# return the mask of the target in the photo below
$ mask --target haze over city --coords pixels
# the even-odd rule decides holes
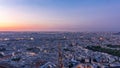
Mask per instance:
[[[0,31],[119,31],[120,27],[119,28],[120,24],[120,1],[118,0],[0,0]]]

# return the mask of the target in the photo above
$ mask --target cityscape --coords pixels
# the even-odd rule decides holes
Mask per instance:
[[[0,32],[0,68],[119,68],[120,66],[120,33],[106,32]]]
[[[120,68],[120,0],[0,0],[0,68]]]

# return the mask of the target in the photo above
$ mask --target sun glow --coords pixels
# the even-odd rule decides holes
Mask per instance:
[[[51,24],[46,24],[46,23],[50,22],[42,19],[41,18],[45,15],[41,15],[39,18],[39,16],[37,17],[36,15],[32,15],[30,12],[30,14],[26,12],[20,11],[16,10],[18,9],[11,8],[10,10],[10,7],[0,6],[0,31],[11,31],[9,30],[16,31],[22,31],[27,30],[25,31],[32,30],[44,30],[48,28],[48,29],[52,27]]]
[[[0,22],[0,30],[12,30],[10,29],[14,30],[20,28],[20,26],[14,23],[15,24],[6,22],[2,23],[4,22]]]

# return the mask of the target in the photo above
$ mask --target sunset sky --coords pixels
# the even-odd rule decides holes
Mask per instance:
[[[119,31],[120,27],[120,0],[0,0],[0,31]]]

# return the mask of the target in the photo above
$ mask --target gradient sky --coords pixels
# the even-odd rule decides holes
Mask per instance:
[[[0,0],[0,31],[119,31],[120,27],[120,0]]]

